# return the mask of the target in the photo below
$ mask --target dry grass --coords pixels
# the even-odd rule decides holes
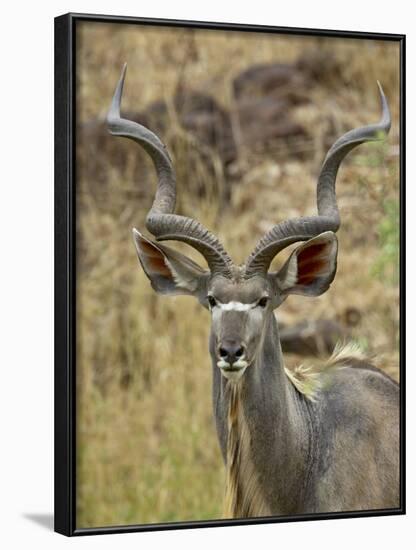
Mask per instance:
[[[180,210],[216,230],[235,260],[243,261],[263,232],[280,219],[315,212],[315,177],[324,153],[320,139],[325,128],[322,113],[331,114],[335,135],[351,126],[376,120],[379,114],[375,80],[380,79],[390,100],[394,121],[388,145],[365,145],[347,160],[339,176],[338,193],[343,224],[339,233],[340,250],[338,275],[329,292],[318,299],[289,298],[278,313],[286,323],[306,318],[341,316],[349,305],[362,312],[362,322],[355,330],[355,338],[378,357],[379,365],[397,379],[398,375],[398,287],[391,270],[397,268],[388,235],[397,228],[398,221],[389,205],[398,203],[399,167],[394,147],[398,142],[398,48],[394,43],[213,32],[146,28],[124,25],[82,23],[78,35],[78,112],[80,122],[105,114],[123,61],[130,63],[123,104],[126,109],[141,108],[158,97],[170,97],[180,78],[195,89],[209,90],[223,106],[231,105],[231,78],[255,62],[292,60],[309,48],[331,49],[342,67],[342,85],[329,73],[326,88],[311,90],[312,102],[295,113],[316,135],[315,152],[302,162],[277,154],[278,162],[270,156],[261,157],[242,151],[239,163],[245,168],[241,182],[234,187],[231,205],[221,214],[217,202],[216,183],[211,174],[202,174],[208,194],[203,201],[192,190],[185,155],[177,153],[175,160],[179,175]],[[127,169],[121,174],[112,169],[112,158],[99,158],[108,168],[108,193],[97,201],[95,182],[79,179],[77,190],[78,217],[77,358],[77,523],[80,527],[220,518],[223,493],[223,470],[211,410],[211,369],[207,347],[210,316],[188,297],[163,298],[155,295],[138,264],[130,234],[132,225],[142,229],[149,202],[130,195],[132,185],[140,186],[140,177]],[[143,154],[130,142],[118,141],[134,155]],[[287,365],[295,364],[297,357],[287,357]]]

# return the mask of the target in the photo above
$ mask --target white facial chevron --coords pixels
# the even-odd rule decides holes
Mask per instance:
[[[235,301],[231,301],[226,303],[217,302],[217,307],[224,311],[247,311],[257,306],[257,302],[252,303],[248,303],[248,304]]]

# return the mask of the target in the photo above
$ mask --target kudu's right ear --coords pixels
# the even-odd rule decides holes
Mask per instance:
[[[148,239],[135,229],[133,229],[133,237],[139,259],[144,271],[149,279],[154,290],[161,294],[170,295],[195,295],[203,304],[206,296],[206,283],[209,275],[208,271],[204,270],[196,263],[182,254],[166,246],[152,241]]]
[[[337,254],[338,248],[336,235],[332,231],[327,231],[307,241],[294,250],[285,264],[275,276],[280,290],[281,296],[285,297],[290,294],[298,294],[306,296],[318,296],[324,293],[329,287],[335,276],[337,265]]]

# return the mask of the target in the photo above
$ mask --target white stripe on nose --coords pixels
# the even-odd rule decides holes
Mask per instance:
[[[216,302],[218,306],[221,310],[226,311],[247,311],[253,308],[257,305],[257,302],[249,303],[248,304],[235,301],[231,301],[227,303]]]

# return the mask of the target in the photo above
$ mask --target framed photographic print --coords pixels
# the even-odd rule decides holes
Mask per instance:
[[[405,36],[397,35],[70,14],[55,19],[55,116],[56,126],[55,205],[55,531],[71,535],[395,514],[405,512],[404,487],[404,77]]]

